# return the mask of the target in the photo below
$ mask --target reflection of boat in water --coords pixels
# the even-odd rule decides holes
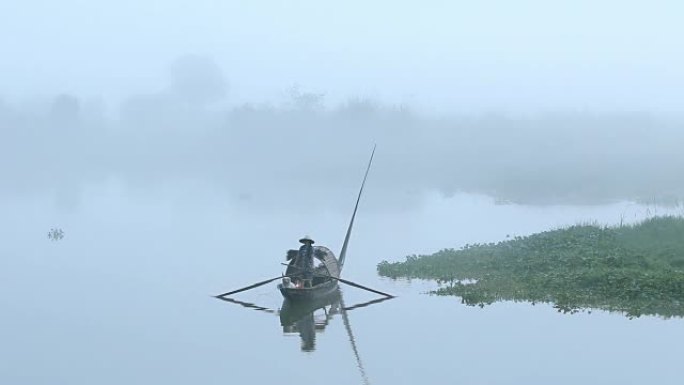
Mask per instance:
[[[283,327],[291,326],[299,320],[309,315],[313,315],[313,313],[320,309],[325,310],[326,314],[328,313],[327,309],[332,308],[339,307],[339,303],[341,296],[341,294],[338,287],[324,296],[320,296],[310,301],[300,302],[302,301],[292,301],[288,299],[284,299],[281,307],[279,313],[280,320]]]
[[[310,301],[292,301],[285,298],[279,310],[274,310],[251,303],[240,301],[226,297],[219,298],[224,301],[240,305],[246,308],[279,315],[281,329],[286,334],[299,334],[301,341],[301,350],[307,352],[313,352],[315,348],[316,333],[323,333],[337,315],[341,316],[344,325],[364,383],[368,384],[368,380],[358,351],[348,315],[349,311],[365,307],[385,301],[394,297],[383,297],[346,307],[341,289],[337,288],[324,296],[320,296]]]
[[[365,307],[391,299],[392,297],[383,297],[350,306],[345,306],[343,296],[339,287],[333,291],[324,296],[318,297],[310,301],[292,301],[288,299],[284,299],[280,308],[276,310],[261,306],[251,303],[237,300],[227,297],[221,297],[220,299],[226,302],[232,303],[250,309],[278,315],[284,333],[298,333],[306,326],[322,332],[336,315],[341,315],[344,322],[347,323],[344,319],[347,318],[347,312],[353,310]],[[323,313],[322,317],[316,318],[318,313]]]
[[[338,288],[325,295],[317,298],[311,301],[294,301],[287,299],[284,300],[279,313],[280,322],[284,333],[298,333],[301,338],[301,349],[304,351],[313,351],[315,348],[315,342],[316,332],[321,332],[325,330],[333,316],[340,312],[340,303],[341,295]]]

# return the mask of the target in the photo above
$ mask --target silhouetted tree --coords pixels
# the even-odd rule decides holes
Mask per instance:
[[[299,85],[294,85],[287,90],[290,100],[291,108],[298,111],[317,111],[323,109],[324,95],[323,93],[315,93],[302,91]]]
[[[339,107],[337,112],[341,117],[356,120],[364,120],[369,119],[377,115],[381,108],[377,102],[368,98],[351,98],[346,103]]]
[[[197,106],[202,106],[222,99],[227,93],[227,83],[220,68],[211,58],[197,55],[186,55],[177,59],[171,66],[171,91],[185,102]]]
[[[55,97],[52,103],[50,113],[50,117],[53,123],[59,126],[73,126],[77,124],[79,120],[80,110],[80,102],[76,97],[66,94],[62,94]]]

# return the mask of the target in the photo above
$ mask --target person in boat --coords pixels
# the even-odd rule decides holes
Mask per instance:
[[[312,282],[314,270],[314,250],[313,245],[315,241],[308,236],[304,236],[303,238],[299,240],[303,245],[300,248],[298,252],[297,258],[296,265],[300,270],[302,274],[302,278],[304,287],[312,287]]]

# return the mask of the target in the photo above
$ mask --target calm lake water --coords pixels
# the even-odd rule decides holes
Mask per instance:
[[[264,208],[254,201],[231,201],[205,187],[168,186],[151,191],[129,190],[113,182],[90,186],[74,198],[64,199],[47,194],[28,197],[3,197],[0,204],[0,307],[0,384],[16,385],[95,384],[283,384],[287,383],[380,384],[456,383],[471,384],[682,384],[684,348],[684,320],[649,317],[631,320],[601,311],[564,316],[547,305],[500,303],[482,309],[462,305],[458,298],[423,295],[434,283],[384,280],[376,275],[375,266],[381,259],[397,260],[414,253],[428,253],[469,243],[495,241],[579,222],[618,223],[644,219],[657,209],[628,203],[581,207],[566,206],[532,207],[497,205],[487,197],[460,195],[451,197],[427,196],[409,208],[390,210],[370,188],[358,215],[343,277],[398,296],[394,299],[346,311],[348,330],[343,315],[332,310],[323,328],[326,313],[317,310],[312,320],[320,324],[313,340],[308,332],[312,319],[299,324],[302,333],[292,328],[284,330],[277,312],[283,301],[273,283],[233,297],[260,306],[260,310],[214,299],[213,295],[281,274],[285,249],[297,247],[297,239],[305,233],[338,253],[355,196],[349,196],[348,210],[318,206],[304,209]],[[354,288],[342,287],[344,307],[350,308],[379,297]],[[50,242],[46,233],[55,226],[64,230],[64,239]]]

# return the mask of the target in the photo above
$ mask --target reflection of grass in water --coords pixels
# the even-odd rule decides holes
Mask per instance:
[[[435,294],[461,296],[465,304],[482,306],[501,300],[506,300],[554,303],[558,311],[569,312],[592,308],[623,312],[630,317],[637,317],[641,315],[684,316],[684,217],[657,217],[632,226],[602,227],[594,225],[579,225],[497,243],[468,245],[459,250],[445,249],[432,255],[407,257],[405,262],[390,263],[383,260],[377,267],[381,275],[393,278],[401,277],[435,279],[444,285]],[[463,284],[457,280],[475,279],[477,283]]]

